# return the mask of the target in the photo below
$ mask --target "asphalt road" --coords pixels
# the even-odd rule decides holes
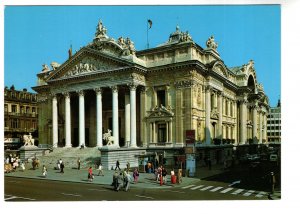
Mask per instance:
[[[143,189],[141,188],[131,188],[128,192],[122,191],[117,192],[113,190],[111,186],[103,185],[99,185],[91,183],[78,183],[31,179],[11,177],[5,177],[4,193],[5,201],[9,202],[14,201],[24,201],[28,202],[47,201],[164,201],[207,200],[250,200],[267,199],[265,198],[259,198],[254,195],[247,196],[240,194],[224,194],[212,190],[219,188],[223,185],[224,188],[228,187],[227,184],[216,183],[201,181],[189,188],[176,187],[164,188]],[[206,185],[212,185],[217,186],[208,191],[202,190],[198,187],[205,184]]]

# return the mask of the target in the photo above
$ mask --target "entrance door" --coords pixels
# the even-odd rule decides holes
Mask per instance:
[[[158,124],[158,143],[165,143],[166,141],[166,133],[167,135],[166,130],[166,124]]]

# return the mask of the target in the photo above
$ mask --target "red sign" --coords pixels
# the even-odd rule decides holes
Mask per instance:
[[[195,140],[195,130],[186,130],[186,144],[194,144]]]

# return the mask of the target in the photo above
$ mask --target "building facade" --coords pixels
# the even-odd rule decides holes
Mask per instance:
[[[22,138],[23,140],[23,135],[27,135],[31,132],[32,137],[38,139],[38,130],[37,132],[38,124],[38,113],[37,98],[37,94],[28,92],[26,88],[21,91],[17,90],[16,91],[14,86],[9,87],[11,88],[5,87],[4,92],[4,127],[5,147],[10,148],[14,147],[15,148],[19,147],[23,143]]]
[[[281,104],[279,99],[277,106],[275,107],[271,107],[270,110],[269,114],[267,118],[267,133],[268,143],[281,143]]]
[[[245,65],[229,68],[225,65],[217,50],[217,44],[212,36],[206,42],[206,49],[195,43],[188,32],[182,32],[178,26],[165,43],[153,48],[137,51],[130,39],[121,37],[116,40],[108,36],[107,30],[99,20],[94,40],[78,51],[74,55],[70,54],[69,59],[61,64],[55,62],[51,63],[51,70],[47,65],[43,65],[43,69],[38,75],[38,85],[32,88],[38,93],[39,113],[39,134],[41,143],[53,144],[53,147],[77,147],[83,145],[90,147],[104,147],[103,135],[111,129],[115,145],[119,147],[138,147],[167,149],[172,148],[179,149],[186,146],[186,131],[193,131],[195,145],[201,147],[217,145],[234,145],[261,144],[267,140],[266,127],[269,104],[262,85],[257,82],[256,72],[253,59]]]

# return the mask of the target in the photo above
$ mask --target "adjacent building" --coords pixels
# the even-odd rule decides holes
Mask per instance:
[[[4,138],[5,148],[18,148],[23,142],[23,135],[28,135],[30,132],[33,137],[37,139],[38,135],[37,129],[38,127],[38,117],[37,94],[33,93],[27,91],[27,89],[20,90],[16,90],[14,86],[9,87],[11,88],[5,87],[4,92]]]
[[[268,143],[277,143],[275,144],[281,143],[281,103],[279,99],[276,107],[271,107],[267,119],[267,133]]]
[[[253,59],[243,65],[231,68],[227,67],[217,50],[218,45],[212,36],[208,38],[205,49],[196,43],[188,32],[182,32],[178,26],[170,35],[166,42],[156,47],[143,50],[136,50],[132,40],[122,37],[115,39],[108,36],[107,31],[100,20],[97,26],[94,40],[82,48],[74,54],[70,52],[69,58],[61,64],[52,61],[50,69],[46,64],[38,75],[38,85],[32,88],[38,93],[39,119],[39,142],[45,144],[50,144],[54,147],[78,147],[82,145],[89,147],[104,147],[103,135],[111,133],[114,143],[118,147],[146,148],[149,153],[159,151],[165,154],[183,154],[188,135],[188,143],[192,143],[202,161],[207,155],[216,162],[221,161],[227,156],[231,156],[230,150],[234,147],[246,148],[250,144],[261,144],[267,141],[267,131],[266,127],[269,108],[268,98],[265,93],[262,84],[257,81],[257,75]]]

